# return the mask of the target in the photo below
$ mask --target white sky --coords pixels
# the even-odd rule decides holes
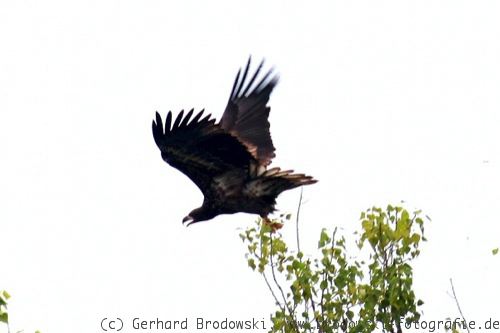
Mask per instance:
[[[425,303],[425,319],[439,320],[459,315],[450,294],[449,277],[453,278],[466,318],[477,321],[494,317],[499,320],[499,257],[492,256],[491,249],[500,246],[498,207],[500,203],[500,20],[499,1],[246,1],[35,1],[0,1],[0,245],[0,287],[14,295],[10,304],[12,328],[47,332],[98,332],[101,318],[119,316],[129,323],[134,317],[166,319],[267,319],[274,305],[262,279],[247,268],[238,229],[253,224],[253,215],[224,216],[185,229],[180,220],[203,200],[197,188],[183,174],[163,163],[149,129],[155,111],[176,113],[183,108],[204,108],[220,119],[235,75],[251,53],[257,61],[263,57],[281,73],[281,81],[271,97],[271,131],[278,154],[273,164],[315,176],[320,182],[303,190],[306,202],[301,213],[304,249],[314,251],[321,227],[340,227],[346,237],[358,226],[359,213],[370,206],[405,201],[408,208],[420,208],[432,218],[420,259],[415,266],[415,289]],[[283,193],[277,205],[282,212],[295,212],[300,190]],[[294,226],[285,226],[284,237],[294,244]]]

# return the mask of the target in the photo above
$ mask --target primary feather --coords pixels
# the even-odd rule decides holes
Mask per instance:
[[[273,74],[273,70],[269,70],[260,80],[255,81],[263,66],[263,60],[259,65],[257,69],[249,81],[246,80],[250,67],[251,61],[250,57],[241,78],[240,79],[241,69],[237,74],[226,108],[220,122],[221,127],[230,133],[238,137],[243,144],[245,144],[255,158],[263,165],[269,165],[272,159],[275,155],[275,149],[273,145],[270,133],[270,124],[268,120],[270,109],[267,105],[272,91],[278,82],[278,76]]]

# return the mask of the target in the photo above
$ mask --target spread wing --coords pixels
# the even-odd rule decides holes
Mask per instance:
[[[172,112],[167,113],[164,126],[161,117],[157,112],[152,125],[154,139],[161,152],[162,158],[169,164],[188,176],[201,190],[205,194],[214,178],[236,168],[247,168],[250,162],[255,160],[242,143],[235,137],[227,132],[221,127],[215,123],[215,119],[211,119],[209,114],[202,119],[203,110],[195,115],[190,122],[194,110],[190,110],[183,118],[184,111],[181,111],[172,124]]]
[[[260,164],[266,166],[270,164],[272,159],[275,155],[275,149],[273,145],[270,133],[270,124],[268,120],[270,109],[267,105],[272,91],[278,82],[278,78],[270,69],[258,82],[256,79],[261,70],[264,62],[262,61],[255,72],[247,82],[247,78],[249,71],[251,60],[250,57],[243,74],[239,70],[234,82],[227,106],[219,124],[223,128],[228,132],[236,136],[242,143],[246,145],[250,153],[258,160]]]

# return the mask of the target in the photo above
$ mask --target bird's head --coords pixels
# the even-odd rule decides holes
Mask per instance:
[[[201,207],[193,210],[185,217],[183,218],[182,222],[183,224],[187,223],[186,226],[188,226],[192,224],[204,221],[209,220],[216,216],[217,214],[212,211],[208,210],[203,207]]]

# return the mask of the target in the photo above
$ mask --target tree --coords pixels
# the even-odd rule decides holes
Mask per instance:
[[[249,228],[239,235],[247,245],[246,258],[250,267],[262,275],[276,302],[277,309],[271,317],[273,327],[270,332],[371,332],[378,328],[386,332],[402,332],[405,326],[418,321],[420,317],[419,306],[424,303],[416,297],[413,288],[413,270],[410,264],[420,253],[420,245],[424,238],[424,220],[431,220],[427,217],[423,217],[421,210],[410,213],[403,207],[388,205],[386,209],[374,207],[363,212],[360,217],[361,231],[354,234],[358,252],[354,257],[349,253],[345,237],[337,235],[337,229],[330,231],[323,229],[319,237],[318,248],[319,255],[315,258],[305,255],[300,249],[299,237],[297,233],[297,250],[292,252],[276,229],[258,220],[255,227]],[[291,215],[282,216],[272,222],[280,224],[290,219]]]

